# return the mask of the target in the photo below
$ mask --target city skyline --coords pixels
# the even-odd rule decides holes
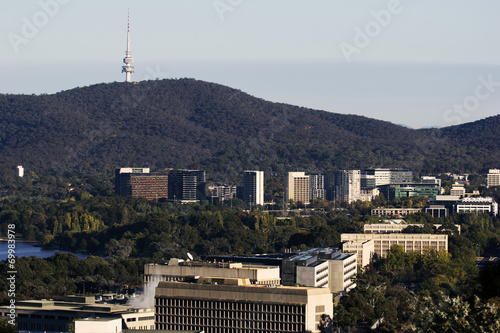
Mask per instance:
[[[267,100],[345,114],[356,114],[417,128],[432,126],[449,126],[476,120],[497,114],[500,103],[500,48],[493,41],[500,30],[496,17],[500,4],[487,0],[479,5],[464,1],[445,1],[438,3],[427,1],[337,1],[333,2],[277,1],[272,2],[235,0],[193,1],[151,1],[146,4],[131,0],[106,2],[67,0],[9,1],[9,10],[3,10],[1,22],[4,78],[0,87],[0,93],[49,94],[77,87],[124,80],[121,68],[126,43],[127,9],[130,8],[131,38],[136,70],[131,80],[175,78],[188,77],[223,84]]]

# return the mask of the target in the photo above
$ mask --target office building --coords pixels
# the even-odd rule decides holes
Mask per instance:
[[[300,202],[306,205],[310,202],[309,184],[310,178],[303,172],[288,172],[287,176],[284,183],[285,203],[292,201],[296,203]]]
[[[362,178],[364,178],[364,187],[376,187],[384,185],[395,184],[399,184],[412,183],[413,180],[412,171],[408,169],[399,169],[379,168],[374,169],[369,169],[363,170],[362,174]]]
[[[395,223],[375,223],[371,224],[364,224],[364,233],[374,233],[378,234],[385,233],[399,233],[408,227],[413,226],[420,227],[424,227],[424,224],[417,224]],[[440,224],[433,224],[433,226],[437,231],[442,225]],[[461,225],[455,225],[458,231],[459,235],[461,230]]]
[[[487,188],[489,188],[495,186],[500,186],[500,169],[490,169],[488,174],[487,175]]]
[[[352,240],[348,241],[342,243],[342,251],[347,253],[351,252],[356,253],[357,257],[357,263],[362,267],[369,265],[372,261],[373,256],[375,252],[374,251],[374,240]]]
[[[421,179],[421,183],[424,184],[438,184],[439,187],[441,187],[441,179],[437,178],[433,176],[422,176]]]
[[[328,186],[328,179],[329,178],[324,175],[320,174],[312,174],[314,175],[309,175],[309,200],[312,201],[316,199],[318,199],[322,200],[326,199],[326,189]]]
[[[155,293],[156,330],[202,330],[207,333],[235,333],[244,332],[249,333],[278,332],[282,333],[291,332],[309,332],[319,333],[321,322],[324,316],[329,317],[333,316],[333,303],[330,291],[326,288],[295,287],[264,285],[253,285],[244,279],[231,279],[199,277],[192,282],[160,282]]]
[[[335,173],[335,196],[337,200],[346,202],[351,203],[361,199],[361,174],[360,170],[337,170]]]
[[[135,309],[131,306],[100,302],[95,301],[95,296],[67,296],[61,300],[16,300],[16,321],[21,331],[30,331],[65,332],[69,331],[69,327],[75,319],[88,318],[119,319],[125,329],[154,329],[154,322],[155,318],[153,309]],[[0,318],[6,317],[9,312],[8,306],[0,306]]]
[[[184,202],[191,202],[206,199],[205,192],[205,171],[199,170],[176,169],[169,172],[168,193],[169,200]]]
[[[118,168],[115,172],[115,191],[117,195],[126,196],[141,197],[149,200],[162,199],[168,198],[168,175],[157,173],[150,173],[150,168]]]
[[[215,185],[217,186],[213,186],[209,187],[211,201],[214,202],[225,202],[226,200],[230,200],[237,197],[237,186],[233,185]]]
[[[465,187],[466,186],[462,183],[455,183],[452,186],[451,190],[450,188],[450,194],[451,196],[455,196],[464,197],[466,192]]]
[[[162,281],[183,281],[186,277],[193,276],[206,276],[222,278],[238,278],[247,279],[253,284],[261,284],[265,285],[270,284],[277,285],[281,284],[280,274],[280,270],[278,266],[257,265],[239,263],[219,262],[184,261],[181,259],[177,259],[171,258],[168,263],[152,264],[146,264],[144,267],[144,280],[145,284],[152,283],[156,283]]]
[[[473,213],[477,214],[481,213],[486,214],[490,214],[494,216],[498,216],[498,204],[490,197],[480,197],[474,198],[464,198],[457,202],[455,206],[455,212],[460,213]]]
[[[402,233],[376,234],[365,233],[361,234],[341,234],[341,242],[360,241],[373,240],[374,244],[374,252],[378,258],[385,258],[391,246],[395,244],[401,245],[405,251],[405,252],[416,251],[421,253],[427,249],[442,250],[440,249],[448,250],[448,234],[406,234]]]
[[[264,171],[252,171],[248,170],[243,172],[243,188],[242,199],[245,203],[253,205],[264,205]]]
[[[383,194],[386,199],[391,200],[395,198],[403,198],[415,196],[421,196],[434,197],[438,195],[440,191],[438,184],[425,184],[413,183],[409,184],[405,183],[406,184],[395,184],[385,185],[380,188],[380,192]]]
[[[420,208],[391,208],[379,207],[371,210],[371,215],[380,217],[387,216],[396,216],[403,217],[421,212],[423,210]]]

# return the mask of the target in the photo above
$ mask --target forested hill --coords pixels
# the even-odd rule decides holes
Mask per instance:
[[[0,168],[13,170],[19,164],[36,172],[70,173],[76,170],[111,174],[116,166],[148,166],[154,169],[173,167],[205,168],[213,178],[220,180],[238,175],[243,169],[256,169],[277,172],[300,170],[311,172],[329,172],[340,168],[407,167],[423,173],[447,172],[474,172],[497,166],[500,159],[500,144],[495,134],[500,132],[500,115],[473,123],[441,129],[414,130],[386,122],[353,115],[346,115],[269,102],[228,87],[191,79],[145,81],[135,84],[120,83],[102,84],[65,91],[50,95],[0,95]]]

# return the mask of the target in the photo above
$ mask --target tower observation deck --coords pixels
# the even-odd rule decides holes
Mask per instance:
[[[135,72],[135,69],[133,65],[133,58],[131,57],[130,42],[130,15],[128,15],[127,34],[127,46],[126,55],[122,62],[126,65],[122,66],[122,73],[126,73],[126,78],[125,82],[131,82],[131,73]]]

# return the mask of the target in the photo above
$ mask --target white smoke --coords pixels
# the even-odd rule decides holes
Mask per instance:
[[[154,304],[155,290],[159,283],[159,281],[155,281],[151,282],[145,283],[144,288],[144,293],[139,295],[134,298],[129,300],[126,305],[132,306],[135,308],[153,308]]]

